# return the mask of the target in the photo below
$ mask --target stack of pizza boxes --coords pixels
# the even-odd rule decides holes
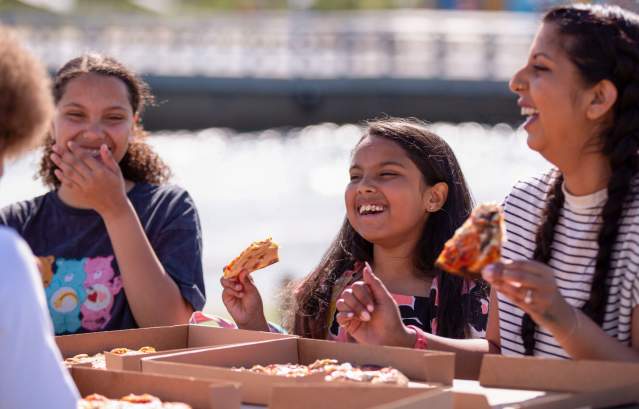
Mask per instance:
[[[480,409],[498,407],[556,408],[589,406],[594,407],[610,406],[639,400],[639,365],[622,363],[516,358],[488,355],[480,362],[470,354],[454,354],[450,352],[323,341],[278,334],[194,325],[174,326],[63,336],[56,339],[64,358],[103,353],[105,369],[86,368],[92,364],[71,365],[70,371],[82,396],[97,393],[114,399],[127,394],[150,393],[165,401],[182,401],[197,409],[220,409],[265,406],[275,409],[312,408],[350,409],[357,408],[396,409],[403,408]],[[269,239],[253,244],[223,270],[226,278],[277,262],[277,245]],[[348,380],[332,379],[337,372],[312,372],[303,370],[331,359],[330,365],[348,364],[354,369],[346,371]],[[373,377],[389,371],[394,375],[382,382],[354,382],[358,369],[365,369]],[[304,376],[293,377],[264,372],[265,366],[271,372],[273,367],[281,371],[302,370]],[[114,348],[126,348],[136,351],[143,347],[153,347],[156,352],[125,354],[115,353]]]
[[[532,408],[603,407],[639,400],[639,364],[527,358],[514,358],[492,355],[485,356],[478,374],[473,363],[455,362],[456,356],[450,352],[340,343],[299,338],[294,336],[193,325],[183,325],[56,337],[64,358],[82,353],[92,354],[105,351],[106,370],[88,368],[83,365],[73,366],[69,369],[82,395],[98,393],[114,399],[129,393],[149,393],[163,400],[184,402],[196,409],[217,409],[266,406],[277,409],[308,408],[375,408],[379,409],[416,408],[464,408],[523,407]],[[321,374],[295,378],[263,374],[239,369],[274,364],[310,364],[320,359],[332,359],[355,366],[378,367],[392,367],[400,371],[411,381],[406,385],[373,384],[342,381],[327,382]],[[107,352],[118,347],[137,349],[143,346],[155,346],[156,353],[119,356]]]

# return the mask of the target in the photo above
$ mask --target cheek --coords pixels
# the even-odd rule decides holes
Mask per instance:
[[[347,213],[353,211],[351,210],[354,206],[355,198],[356,194],[356,190],[354,186],[348,185],[345,190],[344,196],[344,200]]]

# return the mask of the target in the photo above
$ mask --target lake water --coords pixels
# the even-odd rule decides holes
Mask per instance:
[[[299,277],[309,272],[318,262],[340,226],[344,216],[343,191],[348,179],[348,167],[351,149],[359,138],[361,130],[354,125],[321,124],[293,130],[267,130],[255,133],[239,133],[223,129],[209,129],[196,132],[155,133],[149,141],[175,172],[173,182],[185,187],[192,195],[198,207],[203,228],[205,277],[208,300],[205,310],[212,313],[227,314],[221,302],[219,280],[223,266],[252,241],[272,236],[281,246],[279,263],[254,274],[256,284],[261,290],[269,316],[274,317],[276,291],[284,277]],[[432,125],[434,131],[446,139],[456,153],[476,201],[501,201],[518,179],[541,172],[550,166],[538,154],[528,149],[525,142],[525,134],[506,125],[452,124],[437,123]],[[39,157],[36,153],[8,166],[0,185],[0,206],[40,194],[45,191],[40,182],[33,179]]]

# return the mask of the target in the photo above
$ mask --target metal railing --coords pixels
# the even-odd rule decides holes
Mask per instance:
[[[218,14],[201,18],[96,18],[58,22],[40,22],[15,19],[11,22],[28,45],[52,69],[57,69],[65,62],[83,52],[96,51],[112,55],[142,74],[183,76],[281,78],[438,78],[446,79],[501,80],[508,78],[525,59],[529,45],[537,25],[537,15],[525,13],[452,12],[432,11],[397,11],[393,12],[337,13],[287,12],[251,14]]]

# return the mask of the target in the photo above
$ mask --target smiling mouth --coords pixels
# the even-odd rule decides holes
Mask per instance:
[[[358,209],[358,210],[359,215],[372,215],[382,213],[386,208],[385,206],[379,205],[361,205]]]

